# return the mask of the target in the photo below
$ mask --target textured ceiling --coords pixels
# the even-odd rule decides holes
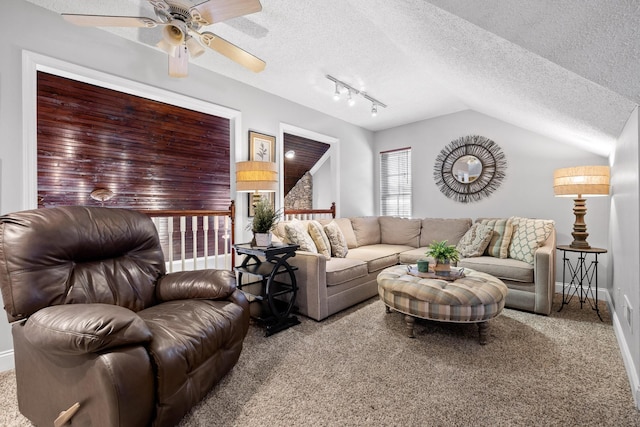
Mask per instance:
[[[320,1],[282,0],[262,0],[262,12],[206,27],[211,31],[267,61],[265,72],[255,74],[212,52],[195,59],[192,63],[365,128],[379,130],[467,109],[471,109],[536,132],[604,155],[609,153],[635,105],[640,102],[640,12],[637,0],[539,0],[535,1],[513,0],[326,0]],[[145,16],[154,17],[152,9],[145,0],[27,0],[57,12]],[[332,99],[334,84],[324,77],[328,73],[388,105],[373,119],[370,114],[370,103],[361,98],[351,107]],[[108,29],[114,33],[153,47],[160,37],[158,29]]]

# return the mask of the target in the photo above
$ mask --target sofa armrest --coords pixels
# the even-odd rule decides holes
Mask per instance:
[[[227,299],[236,289],[236,280],[235,276],[232,272],[227,270],[208,269],[206,270],[186,271],[170,273],[161,277],[158,281],[156,288],[156,295],[159,300],[164,302],[173,300],[188,299]]]
[[[535,308],[534,312],[547,315],[551,312],[553,297],[555,290],[556,260],[556,232],[554,228],[551,234],[544,244],[537,249],[534,255]]]
[[[326,266],[327,260],[323,255],[302,251],[296,251],[296,256],[288,259],[287,261],[290,265],[298,268],[295,273],[298,289],[296,297],[296,304],[300,313],[316,320],[322,320],[328,316],[328,309],[326,277]]]
[[[98,352],[116,347],[135,344],[141,344],[151,340],[152,336],[151,332],[144,321],[134,312],[126,308],[114,305],[104,304],[63,304],[44,308],[35,313],[27,319],[24,325],[24,336],[30,344],[46,352],[58,354],[85,354]]]

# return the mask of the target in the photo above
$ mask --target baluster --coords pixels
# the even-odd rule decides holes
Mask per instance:
[[[230,244],[230,217],[225,215],[224,220],[224,264],[225,268],[230,269],[232,268],[231,264],[230,249],[231,251]]]
[[[186,236],[186,217],[182,216],[180,218],[180,225],[181,247],[181,264],[182,268],[181,272],[186,270],[185,264],[186,252],[186,247],[185,249],[186,243],[185,244]]]
[[[214,222],[214,234],[215,256],[216,254],[214,261],[215,265],[214,268],[218,268],[219,248],[219,225],[220,221],[218,216],[216,216]]]
[[[207,216],[203,216],[203,240],[204,262],[204,268],[207,269],[208,267],[208,241],[209,221],[209,217]]]
[[[196,216],[192,216],[192,237],[193,259],[193,270],[197,270],[197,241],[198,221],[198,217]]]
[[[173,258],[174,260],[173,251],[173,231],[174,233],[173,224],[173,217],[168,217],[167,220],[168,247],[169,257],[169,272],[173,272]]]

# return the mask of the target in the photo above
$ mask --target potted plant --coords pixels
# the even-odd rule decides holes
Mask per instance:
[[[253,246],[267,247],[271,245],[271,232],[276,225],[280,217],[280,212],[275,210],[268,199],[262,196],[255,205],[254,208],[254,215],[253,220],[249,227],[252,231],[254,235],[252,243]]]
[[[438,242],[439,241],[434,241],[427,247],[426,256],[430,256],[435,259],[436,263],[434,267],[434,273],[445,276],[450,274],[450,263],[459,261],[459,253],[455,245],[448,245],[446,240]]]

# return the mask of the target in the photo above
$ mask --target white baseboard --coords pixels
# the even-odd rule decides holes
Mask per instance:
[[[16,368],[15,367],[14,354],[14,350],[8,350],[0,352],[0,372],[2,372]]]
[[[635,405],[639,411],[640,409],[640,383],[630,349],[625,339],[619,319],[610,301],[607,303],[612,316],[613,323],[613,327],[621,353],[626,371],[628,376]]]

